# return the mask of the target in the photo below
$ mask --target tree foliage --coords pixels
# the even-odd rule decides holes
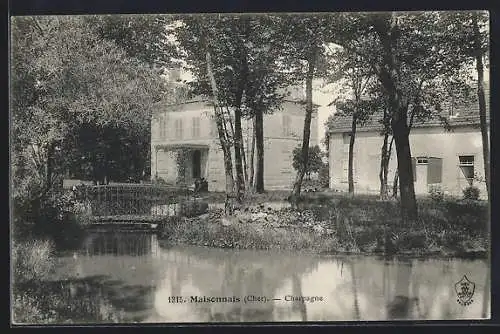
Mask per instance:
[[[335,42],[340,45],[347,51],[357,55],[372,69],[381,84],[388,108],[388,115],[395,140],[398,162],[399,181],[403,216],[411,218],[417,216],[417,210],[413,184],[409,143],[409,132],[414,122],[435,118],[444,120],[441,112],[450,93],[460,93],[460,97],[468,98],[469,92],[467,82],[470,78],[467,69],[459,52],[460,46],[454,38],[447,19],[456,14],[452,12],[420,12],[418,13],[370,13],[357,15],[341,14]]]
[[[157,72],[137,59],[131,58],[113,42],[100,37],[91,23],[81,17],[16,17],[12,22],[11,114],[12,118],[12,167],[14,198],[24,203],[32,203],[43,198],[54,189],[64,172],[69,169],[89,177],[101,177],[103,163],[109,170],[114,166],[115,172],[130,175],[130,169],[144,169],[148,149],[144,150],[148,139],[151,111],[164,92],[165,87]]]
[[[309,155],[307,160],[306,170],[306,174],[309,178],[312,173],[318,173],[323,166],[322,153],[319,146],[315,145],[310,148],[308,152]],[[292,166],[297,172],[304,163],[301,152],[301,144],[293,150],[293,159]]]

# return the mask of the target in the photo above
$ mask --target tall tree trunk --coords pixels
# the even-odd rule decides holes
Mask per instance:
[[[234,184],[230,142],[227,139],[227,134],[224,130],[223,125],[224,120],[223,117],[222,110],[218,102],[218,94],[217,85],[213,74],[211,56],[210,52],[206,51],[207,74],[209,78],[213,96],[213,102],[214,106],[216,123],[221,146],[223,152],[226,184],[226,191],[225,210],[226,214],[232,214],[234,194]]]
[[[349,194],[353,194],[354,192],[354,185],[353,164],[354,148],[356,132],[357,120],[356,115],[353,115],[351,128],[351,132],[349,145],[348,160],[348,188]]]
[[[316,62],[317,48],[315,47],[311,52],[308,61],[308,68],[306,76],[306,110],[304,124],[301,155],[302,155],[302,162],[296,176],[291,197],[292,201],[296,203],[298,202],[300,195],[302,183],[308,163],[309,148],[312,114],[313,110],[312,95],[312,84]]]
[[[241,144],[242,142],[241,148],[241,152],[242,160],[244,175],[244,179],[245,191],[248,187],[248,167],[246,153],[244,142],[243,138],[241,138]]]
[[[242,147],[243,149],[242,140],[241,113],[241,109],[237,106],[235,110],[234,133],[234,147],[235,159],[236,181],[236,199],[240,204],[242,200],[242,195],[245,187],[244,183],[244,179],[242,157]]]
[[[47,149],[47,157],[46,178],[46,182],[45,186],[48,192],[53,186],[53,163],[55,148],[55,143],[52,142],[48,144]]]
[[[389,134],[386,132],[384,136],[383,144],[381,150],[381,159],[379,176],[380,184],[380,199],[383,200],[387,199],[388,194],[387,187],[387,174],[386,163],[388,146],[388,138]]]
[[[256,193],[264,193],[264,143],[263,120],[263,110],[255,110],[255,125],[256,145],[257,156],[256,181]]]
[[[483,54],[481,42],[481,37],[478,24],[477,14],[474,14],[472,19],[473,21],[474,38],[476,55],[476,68],[478,77],[477,84],[477,91],[479,106],[480,125],[482,138],[484,171],[486,186],[489,201],[490,197],[490,161],[488,129],[486,114],[486,104],[484,90],[484,77]]]
[[[395,198],[397,197],[398,191],[398,181],[399,179],[398,174],[399,174],[397,169],[396,169],[393,182],[392,197]]]
[[[382,200],[386,200],[388,197],[388,172],[390,159],[392,152],[392,148],[394,140],[394,137],[392,137],[390,143],[388,143],[388,138],[389,134],[387,131],[384,135],[384,140],[382,148],[381,157],[381,167],[379,176],[381,184],[380,187],[380,196]]]
[[[395,124],[393,130],[395,140],[398,164],[399,189],[401,201],[401,214],[403,219],[406,220],[417,218],[417,209],[413,177],[413,170],[411,160],[411,155],[408,132],[406,124]],[[402,126],[402,130],[398,128]]]
[[[383,64],[379,69],[379,74],[380,80],[385,90],[388,94],[388,105],[391,118],[391,126],[396,146],[398,167],[401,203],[401,215],[404,220],[417,218],[418,213],[414,188],[413,174],[409,141],[409,131],[407,120],[408,100],[400,93],[399,70],[395,54],[397,50],[398,40],[400,32],[394,12],[390,17],[377,21],[376,28],[378,34],[381,42],[383,57]]]
[[[255,151],[256,131],[255,133],[256,125],[255,127],[256,122],[254,116],[253,121],[252,133],[251,148],[250,154],[249,173],[249,183],[250,187],[255,188],[254,183],[255,164],[254,159]]]

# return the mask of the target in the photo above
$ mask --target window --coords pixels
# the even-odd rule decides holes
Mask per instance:
[[[200,118],[198,117],[193,117],[192,120],[192,137],[194,138],[198,138],[200,135]]]
[[[474,164],[474,156],[472,155],[466,155],[462,156],[459,156],[459,162],[461,166],[473,166]]]
[[[282,120],[282,135],[285,136],[289,136],[291,131],[291,117],[288,115],[283,115]]]
[[[350,137],[351,137],[350,133],[344,133],[343,136],[343,150],[344,154],[348,154],[349,152]]]
[[[176,139],[182,139],[183,135],[182,119],[176,119],[175,122],[175,135]]]
[[[351,134],[349,133],[343,133],[343,143],[348,145],[350,142],[350,138]]]
[[[160,131],[159,136],[160,134],[160,138],[165,138],[166,132],[165,125],[166,127],[166,121],[165,116],[160,116],[159,121],[159,125]]]
[[[217,124],[215,118],[214,118],[210,120],[210,126],[211,124],[210,131],[210,136],[213,137],[218,137],[218,133]]]
[[[474,178],[474,155],[462,155],[464,156],[459,156],[459,168],[461,169],[462,173],[469,183],[471,185]]]
[[[417,157],[417,164],[427,164],[429,163],[429,159],[426,157]]]
[[[428,159],[427,174],[427,184],[438,184],[442,182],[442,158],[433,157],[429,157]]]

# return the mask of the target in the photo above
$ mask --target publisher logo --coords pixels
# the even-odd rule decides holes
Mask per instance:
[[[464,275],[461,280],[456,283],[455,286],[455,290],[457,294],[457,301],[460,305],[465,306],[470,305],[473,301],[472,297],[473,297],[475,290],[475,283],[469,280],[466,275]]]

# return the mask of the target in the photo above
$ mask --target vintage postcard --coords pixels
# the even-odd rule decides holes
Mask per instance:
[[[11,251],[11,321],[13,325],[173,323],[238,323],[490,319],[490,153],[489,13],[478,11],[422,11],[417,12],[201,14],[13,16],[10,21]]]

